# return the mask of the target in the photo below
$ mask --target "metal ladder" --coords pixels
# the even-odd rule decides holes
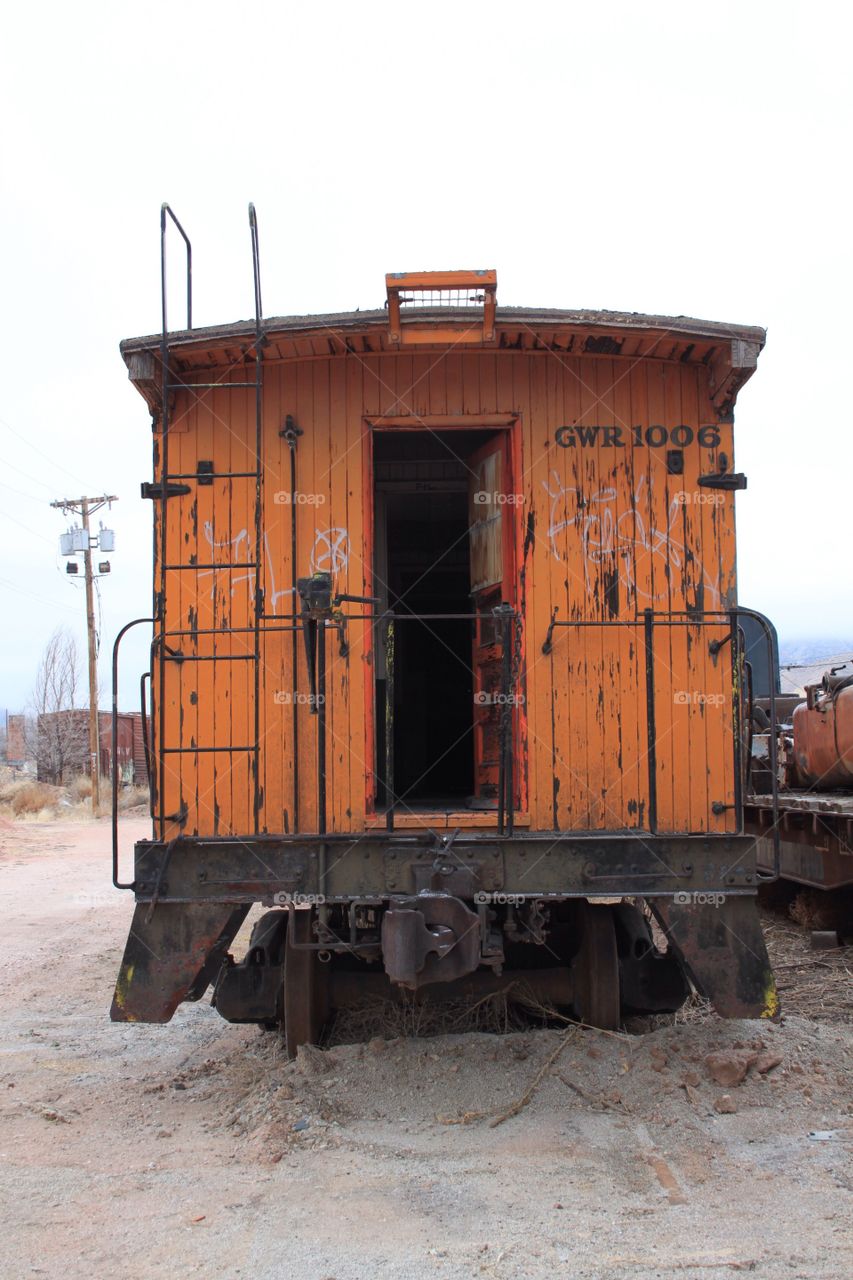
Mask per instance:
[[[151,814],[163,841],[168,823],[185,821],[186,813],[164,814],[162,810],[165,791],[165,756],[217,752],[232,754],[243,751],[251,753],[254,833],[259,834],[260,788],[260,698],[261,624],[263,616],[262,547],[263,348],[266,342],[263,329],[257,217],[253,203],[248,207],[252,254],[255,318],[254,349],[255,379],[239,382],[187,383],[171,371],[167,309],[166,235],[169,218],[181,236],[186,248],[186,329],[192,330],[192,246],[186,232],[167,202],[161,206],[160,225],[161,253],[161,328],[160,351],[162,400],[161,407],[161,479],[159,487],[148,486],[149,494],[161,500],[158,536],[160,591],[154,583],[154,619],[161,627],[152,644],[152,657],[159,648],[159,706],[154,708],[156,724],[157,810]],[[254,742],[247,744],[221,746],[167,747],[163,742],[163,709],[165,705],[165,674],[167,661],[200,661],[247,660],[254,664]],[[170,649],[166,642],[166,585],[168,573],[239,569],[254,573],[255,599],[252,654],[186,655]],[[169,473],[169,396],[178,391],[197,393],[215,390],[249,390],[255,390],[255,471]],[[167,555],[167,503],[170,497],[192,492],[187,481],[210,483],[215,479],[239,479],[255,480],[255,525],[254,558],[237,563],[186,564],[169,562]],[[221,634],[231,634],[233,629],[227,627]]]

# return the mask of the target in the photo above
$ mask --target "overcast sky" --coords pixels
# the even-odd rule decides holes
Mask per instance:
[[[111,491],[121,499],[106,520],[118,533],[112,575],[103,582],[102,688],[108,693],[110,646],[120,624],[150,610],[150,504],[141,502],[138,483],[152,473],[150,420],[118,354],[119,339],[159,328],[159,205],[168,199],[191,234],[194,252],[194,320],[201,325],[249,317],[253,307],[247,201],[258,206],[265,311],[269,316],[381,306],[385,270],[496,266],[499,303],[681,314],[768,327],[768,344],[736,410],[737,465],[750,479],[738,501],[740,599],[775,618],[781,635],[852,639],[850,409],[845,397],[850,299],[851,21],[848,6],[773,4],[538,4],[246,4],[149,0],[145,5],[79,2],[15,5],[5,12],[0,53],[2,116],[2,396],[0,705],[19,710],[29,696],[39,655],[54,626],[66,622],[85,642],[82,584],[68,581],[57,545],[65,523],[50,499]],[[145,649],[127,646],[123,702],[133,707]]]

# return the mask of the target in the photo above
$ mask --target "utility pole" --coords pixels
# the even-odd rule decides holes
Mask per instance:
[[[90,516],[103,507],[117,501],[117,496],[103,495],[94,498],[64,499],[52,502],[51,506],[67,513],[72,512],[81,516],[82,526],[81,546],[72,547],[75,552],[82,549],[84,560],[86,613],[87,619],[89,693],[89,752],[92,786],[92,809],[94,816],[98,813],[100,801],[100,740],[98,702],[97,656],[97,640],[95,623],[92,557],[92,539],[90,531]],[[76,567],[69,564],[67,568],[69,572],[76,572]],[[112,551],[112,538],[107,549]],[[116,761],[112,760],[112,768],[116,768]]]

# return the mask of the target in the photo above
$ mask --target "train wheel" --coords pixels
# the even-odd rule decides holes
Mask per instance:
[[[580,923],[582,934],[580,949],[574,961],[574,1002],[577,1013],[583,1022],[599,1028],[613,1030],[618,1028],[620,1021],[620,986],[619,967],[613,911],[610,906],[595,906],[584,900],[580,905]]]
[[[318,1043],[326,1015],[324,994],[326,982],[326,966],[321,964],[316,950],[301,950],[298,945],[317,942],[312,930],[313,911],[301,909],[293,912],[287,929],[284,966],[284,1036],[288,1057],[294,1059],[300,1045]]]

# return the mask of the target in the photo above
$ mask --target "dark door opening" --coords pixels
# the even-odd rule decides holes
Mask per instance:
[[[376,432],[374,437],[375,591],[384,610],[411,617],[395,623],[394,659],[393,740],[394,792],[399,810],[476,806],[474,673],[472,669],[473,622],[465,619],[417,620],[410,615],[473,613],[469,492],[472,472],[466,460],[494,434],[486,431],[434,431]],[[386,655],[381,633],[376,644],[376,744],[377,806],[389,803],[385,784],[386,700]]]

